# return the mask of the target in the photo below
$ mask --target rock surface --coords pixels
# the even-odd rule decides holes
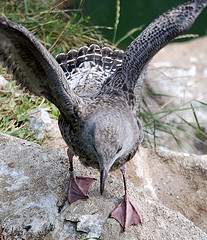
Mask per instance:
[[[99,194],[99,175],[97,170],[83,167],[76,158],[75,165],[77,174],[92,176],[98,179],[92,187],[87,201],[77,201],[71,205],[67,204],[66,197],[68,178],[68,163],[65,153],[52,149],[47,149],[35,144],[2,134],[0,134],[0,176],[1,182],[0,203],[2,234],[10,240],[9,235],[16,234],[16,239],[71,240],[83,239],[87,237],[105,239],[128,239],[132,240],[157,239],[186,239],[207,240],[206,227],[207,215],[206,211],[207,181],[207,156],[199,156],[184,154],[178,154],[168,151],[159,150],[156,154],[154,151],[141,148],[140,152],[127,164],[128,170],[128,182],[129,194],[139,210],[143,221],[143,225],[129,227],[123,234],[120,226],[114,219],[108,218],[109,214],[121,200],[123,196],[123,183],[119,171],[109,174],[104,195]],[[185,214],[185,218],[181,213]]]

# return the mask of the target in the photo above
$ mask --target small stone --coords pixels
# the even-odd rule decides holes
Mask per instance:
[[[90,233],[91,234],[87,237],[100,237],[100,236],[102,232],[102,228],[100,219],[101,219],[99,215],[95,214],[97,215],[83,215],[80,220],[80,221],[77,225],[77,230],[80,231],[88,233]]]
[[[30,126],[31,130],[35,133],[34,137],[37,139],[44,139],[46,133],[50,131],[52,131],[51,130],[53,126],[51,122],[51,119],[48,113],[44,110],[40,108],[33,109],[35,110],[30,111],[29,116]]]
[[[1,89],[6,86],[6,85],[8,82],[1,74],[0,77],[0,89]]]

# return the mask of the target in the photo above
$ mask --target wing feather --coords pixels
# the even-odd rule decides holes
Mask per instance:
[[[73,115],[73,107],[76,103],[78,97],[70,89],[64,73],[58,63],[52,56],[33,35],[27,29],[20,25],[12,22],[3,18],[0,18],[0,62],[2,62],[3,66],[7,67],[9,73],[12,73],[14,78],[20,86],[39,96],[43,96],[53,103],[69,118]]]
[[[129,85],[134,90],[137,100],[137,105],[139,105],[142,98],[142,90],[145,70],[148,63],[155,54],[168,43],[176,37],[189,29],[197,17],[203,9],[207,4],[207,0],[192,0],[184,4],[178,6],[170,10],[163,14],[152,22],[133,42],[129,45],[124,54],[123,65],[123,73],[124,77]]]

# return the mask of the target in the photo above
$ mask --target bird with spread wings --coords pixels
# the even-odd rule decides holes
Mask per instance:
[[[0,60],[7,69],[8,73],[12,74],[18,85],[39,96],[43,96],[56,105],[60,112],[58,123],[62,135],[68,146],[69,167],[70,177],[68,191],[69,204],[79,199],[88,198],[88,191],[95,178],[76,176],[73,167],[73,155],[78,155],[80,160],[84,165],[98,168],[100,172],[100,190],[103,195],[105,182],[109,171],[120,168],[123,175],[125,191],[124,200],[115,208],[111,214],[122,226],[124,230],[130,225],[141,223],[141,217],[129,197],[127,191],[125,163],[133,158],[143,138],[142,124],[137,116],[139,111],[142,94],[143,83],[147,65],[154,55],[169,42],[189,29],[197,17],[207,4],[207,0],[192,0],[168,11],[156,19],[132,42],[124,52],[120,50],[112,50],[107,47],[101,48],[94,44],[88,47],[84,46],[78,50],[70,50],[67,54],[61,53],[54,59],[51,55],[34,36],[31,32],[22,26],[0,17]]]

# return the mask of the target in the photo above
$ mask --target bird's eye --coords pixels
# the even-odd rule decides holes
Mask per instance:
[[[117,150],[116,154],[118,154],[122,149],[122,147],[121,147]]]

